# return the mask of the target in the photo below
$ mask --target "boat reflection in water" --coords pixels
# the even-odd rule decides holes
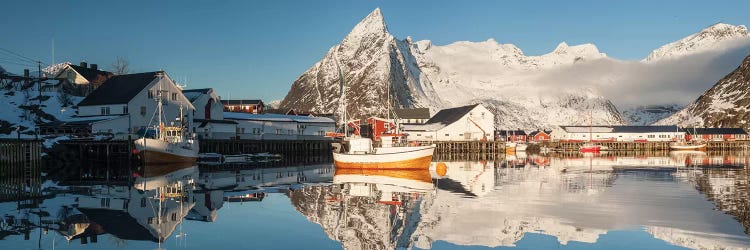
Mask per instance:
[[[412,249],[482,247],[515,247],[531,249],[568,248],[644,248],[739,249],[750,248],[750,157],[742,154],[709,152],[705,152],[566,154],[548,156],[520,153],[500,161],[456,161],[432,162],[427,170],[401,170],[334,169],[331,163],[282,167],[216,169],[192,166],[152,167],[136,176],[117,176],[117,180],[132,179],[129,185],[80,185],[34,202],[0,202],[4,217],[0,225],[0,236],[9,249],[37,249],[36,239],[44,246],[51,246],[55,238],[81,242],[98,248],[151,249],[163,242],[171,249],[190,231],[192,247],[218,246],[227,249],[247,248],[249,236],[258,248],[279,248]],[[43,229],[54,230],[58,234],[43,234]],[[67,249],[80,246],[67,242]],[[292,242],[289,238],[305,239]]]
[[[308,186],[290,193],[289,196],[294,207],[311,221],[320,224],[329,238],[339,241],[347,249],[394,249],[400,247],[408,247],[411,243],[411,237],[416,226],[421,220],[421,211],[425,201],[431,201],[434,190],[430,171],[426,169],[420,170],[378,170],[356,169],[336,169],[333,179],[333,185],[323,186]]]
[[[81,213],[87,217],[90,224],[79,237],[91,237],[95,235],[110,234],[122,240],[145,240],[161,243],[173,233],[182,220],[194,206],[193,196],[194,182],[198,176],[198,166],[161,165],[157,166],[147,166],[143,167],[148,173],[150,168],[157,169],[165,174],[152,176],[138,175],[133,186],[92,186],[90,195],[78,197],[77,208]]]

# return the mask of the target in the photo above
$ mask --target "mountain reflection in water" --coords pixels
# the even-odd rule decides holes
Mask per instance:
[[[41,249],[51,249],[53,238],[69,243],[56,244],[57,248],[77,249],[85,244],[94,244],[95,248],[139,249],[161,246],[200,249],[220,246],[224,248],[298,248],[306,245],[327,248],[338,246],[348,249],[457,248],[468,246],[546,248],[537,237],[541,235],[554,240],[555,245],[574,248],[589,245],[595,248],[608,248],[607,242],[618,242],[626,248],[632,244],[655,249],[682,247],[694,249],[750,248],[750,175],[747,167],[750,158],[741,154],[694,153],[581,155],[577,154],[545,156],[517,154],[500,161],[458,161],[434,162],[429,170],[396,171],[336,169],[330,164],[256,168],[208,168],[193,166],[175,166],[155,168],[134,178],[119,175],[118,180],[132,179],[130,183],[65,186],[45,185],[47,196],[42,199],[0,203],[0,214],[5,215],[0,226],[0,246],[26,250],[36,238]],[[287,237],[303,239],[309,242],[278,241]],[[260,213],[272,218],[257,218]],[[254,244],[246,244],[249,236]]]

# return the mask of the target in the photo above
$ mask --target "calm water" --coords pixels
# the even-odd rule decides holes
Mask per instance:
[[[429,171],[338,171],[328,164],[248,169],[224,169],[174,166],[153,168],[144,176],[129,176],[130,184],[62,185],[44,184],[46,198],[40,200],[0,203],[0,214],[4,217],[0,230],[0,249],[371,249],[475,249],[498,248],[540,249],[691,249],[750,248],[750,190],[749,157],[735,154],[716,155],[666,154],[649,156],[623,155],[512,156],[502,161],[458,161],[434,162]]]

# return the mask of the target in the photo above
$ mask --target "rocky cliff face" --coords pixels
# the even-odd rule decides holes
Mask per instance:
[[[731,127],[741,127],[746,130],[750,130],[750,100],[750,55],[741,64],[738,68],[720,80],[690,105],[671,116],[657,122],[657,124],[677,124],[683,126]]]
[[[289,196],[293,206],[310,221],[319,224],[330,239],[341,242],[344,249],[392,249],[409,247],[411,243],[411,237],[418,221],[420,200],[405,202],[404,207],[378,203],[375,197],[341,195],[337,185],[332,186],[308,186],[302,189],[291,192]],[[340,197],[340,200],[334,200],[333,197]]]
[[[389,33],[380,10],[376,9],[354,27],[341,43],[331,48],[321,61],[316,63],[295,81],[287,95],[280,103],[280,107],[323,113],[338,113],[341,102],[340,82],[343,74],[347,111],[350,116],[359,117],[370,115],[385,116],[389,102],[396,107],[431,106],[423,101],[427,99],[424,92],[430,88],[420,86],[419,70],[413,63],[409,46],[405,46],[406,41],[398,41]],[[337,68],[341,67],[341,74]]]

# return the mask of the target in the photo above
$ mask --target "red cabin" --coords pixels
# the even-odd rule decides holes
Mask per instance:
[[[529,134],[530,138],[530,141],[540,142],[545,141],[550,141],[551,139],[551,131],[534,131]]]

